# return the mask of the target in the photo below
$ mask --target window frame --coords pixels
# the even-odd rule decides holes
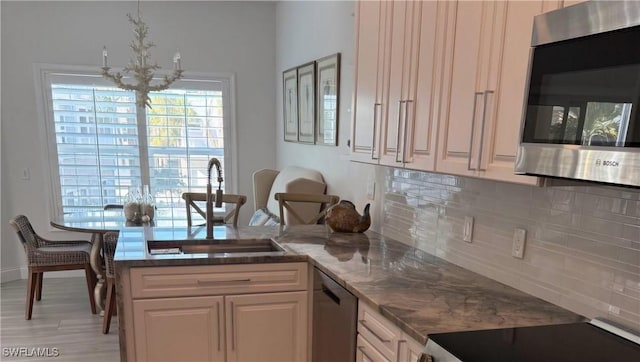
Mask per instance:
[[[48,189],[47,208],[51,218],[62,215],[63,210],[54,119],[51,86],[53,79],[65,76],[77,78],[77,84],[108,86],[114,86],[114,84],[101,76],[98,67],[35,63],[33,68],[36,94],[36,104],[39,122],[45,127],[38,127],[44,164],[44,187]],[[238,187],[238,177],[237,140],[235,74],[185,71],[184,76],[181,80],[175,82],[172,87],[184,87],[190,89],[211,89],[206,87],[206,82],[220,82],[222,92],[228,96],[223,98],[224,154],[224,167],[225,193],[237,193]],[[141,174],[149,174],[148,150],[140,151],[141,163]],[[159,79],[169,73],[158,71],[155,76]],[[138,130],[144,127],[138,122]],[[147,158],[142,162],[143,153]],[[123,70],[114,68],[115,72]]]

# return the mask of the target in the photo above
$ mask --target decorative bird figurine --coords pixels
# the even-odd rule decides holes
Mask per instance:
[[[354,232],[361,233],[365,231],[370,227],[371,221],[369,212],[370,204],[366,204],[362,216],[356,211],[355,206],[351,201],[343,200],[331,207],[326,211],[325,222],[334,232]]]

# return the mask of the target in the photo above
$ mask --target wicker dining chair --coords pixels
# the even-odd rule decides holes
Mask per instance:
[[[115,270],[114,258],[119,232],[108,232],[104,234],[102,247],[104,252],[106,281],[107,283],[107,290],[103,321],[103,333],[108,335],[110,327],[111,317],[116,314],[117,309],[116,304]]]
[[[10,225],[14,228],[25,250],[28,266],[28,280],[25,319],[31,320],[34,299],[41,300],[42,294],[43,272],[84,269],[88,289],[91,312],[96,315],[96,306],[94,298],[94,288],[96,284],[96,276],[90,265],[90,251],[93,244],[82,240],[71,240],[57,241],[45,239],[37,234],[26,216],[19,215],[9,221]]]
[[[233,205],[232,209],[227,212],[224,216],[214,218],[214,223],[221,224],[231,223],[235,227],[237,227],[240,207],[245,204],[247,199],[245,195],[227,194],[223,194],[222,201],[224,204]],[[206,193],[200,192],[184,192],[182,195],[183,200],[185,200],[187,217],[187,225],[192,227],[192,207],[206,222],[206,213],[201,205],[206,201]],[[199,206],[197,202],[201,203]]]

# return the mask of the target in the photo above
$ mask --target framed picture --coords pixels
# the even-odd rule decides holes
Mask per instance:
[[[337,146],[339,112],[340,62],[340,52],[317,60],[317,101],[316,108],[318,114],[315,144]]]
[[[297,142],[298,140],[298,82],[297,67],[283,72],[283,108],[284,130],[284,141]]]
[[[313,144],[315,141],[315,62],[311,62],[298,67],[297,69],[298,79],[298,100],[299,112],[298,135],[298,141],[304,143],[309,143]]]

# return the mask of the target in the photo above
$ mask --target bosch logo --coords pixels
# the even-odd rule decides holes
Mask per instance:
[[[619,162],[614,160],[602,160],[598,159],[595,161],[595,165],[598,166],[614,167],[618,167],[619,166]]]

